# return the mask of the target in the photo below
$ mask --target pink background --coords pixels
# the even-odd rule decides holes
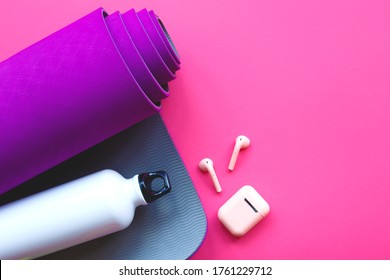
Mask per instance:
[[[180,53],[183,62],[177,78],[171,85],[171,97],[164,101],[162,116],[192,178],[204,206],[208,221],[208,232],[204,242],[192,259],[390,259],[390,0],[339,0],[317,1],[310,0],[196,1],[122,1],[38,0],[34,1],[2,0],[0,61],[102,5],[109,12],[146,8],[155,10],[164,21]],[[246,184],[253,185],[272,206],[269,216],[242,238],[233,238],[217,220],[216,211],[237,189]],[[240,154],[235,172],[228,172],[227,168],[235,138],[239,134],[247,135],[252,141],[252,145]],[[198,171],[198,162],[204,157],[212,158],[223,189],[222,193],[216,194],[208,176]]]

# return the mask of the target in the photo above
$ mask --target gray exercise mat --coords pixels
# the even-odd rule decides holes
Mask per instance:
[[[141,206],[137,208],[133,222],[128,228],[122,231],[42,257],[42,259],[186,259],[194,253],[203,241],[206,232],[207,224],[205,214],[196,191],[179,155],[176,150],[159,114],[145,120],[115,136],[38,176],[0,197],[0,205],[33,193],[103,169],[113,169],[122,174],[125,178],[129,178],[138,173],[153,171],[164,170],[168,173],[172,186],[172,191],[162,198],[146,206]]]

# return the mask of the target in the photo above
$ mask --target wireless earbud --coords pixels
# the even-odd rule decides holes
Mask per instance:
[[[248,137],[241,135],[236,138],[236,142],[228,168],[229,170],[233,171],[237,160],[238,155],[241,149],[245,149],[250,145],[250,141]]]
[[[217,192],[221,192],[222,190],[219,182],[214,169],[213,166],[213,162],[211,159],[208,158],[202,159],[199,164],[199,168],[204,172],[209,172],[210,175],[212,179],[214,185]]]

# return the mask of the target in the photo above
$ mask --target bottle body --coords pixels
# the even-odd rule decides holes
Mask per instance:
[[[132,222],[136,206],[148,204],[143,197],[139,184],[137,175],[128,180],[113,170],[104,170],[93,174],[6,205],[0,208],[0,259],[10,259],[35,258],[88,241],[126,228]]]

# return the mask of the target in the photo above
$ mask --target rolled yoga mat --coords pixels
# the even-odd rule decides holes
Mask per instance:
[[[160,111],[160,101],[169,95],[167,83],[175,78],[175,73],[179,68],[180,62],[175,48],[162,22],[152,11],[142,10],[138,12],[131,10],[123,14],[117,12],[110,15],[100,8],[0,63],[0,195],[37,175]]]

